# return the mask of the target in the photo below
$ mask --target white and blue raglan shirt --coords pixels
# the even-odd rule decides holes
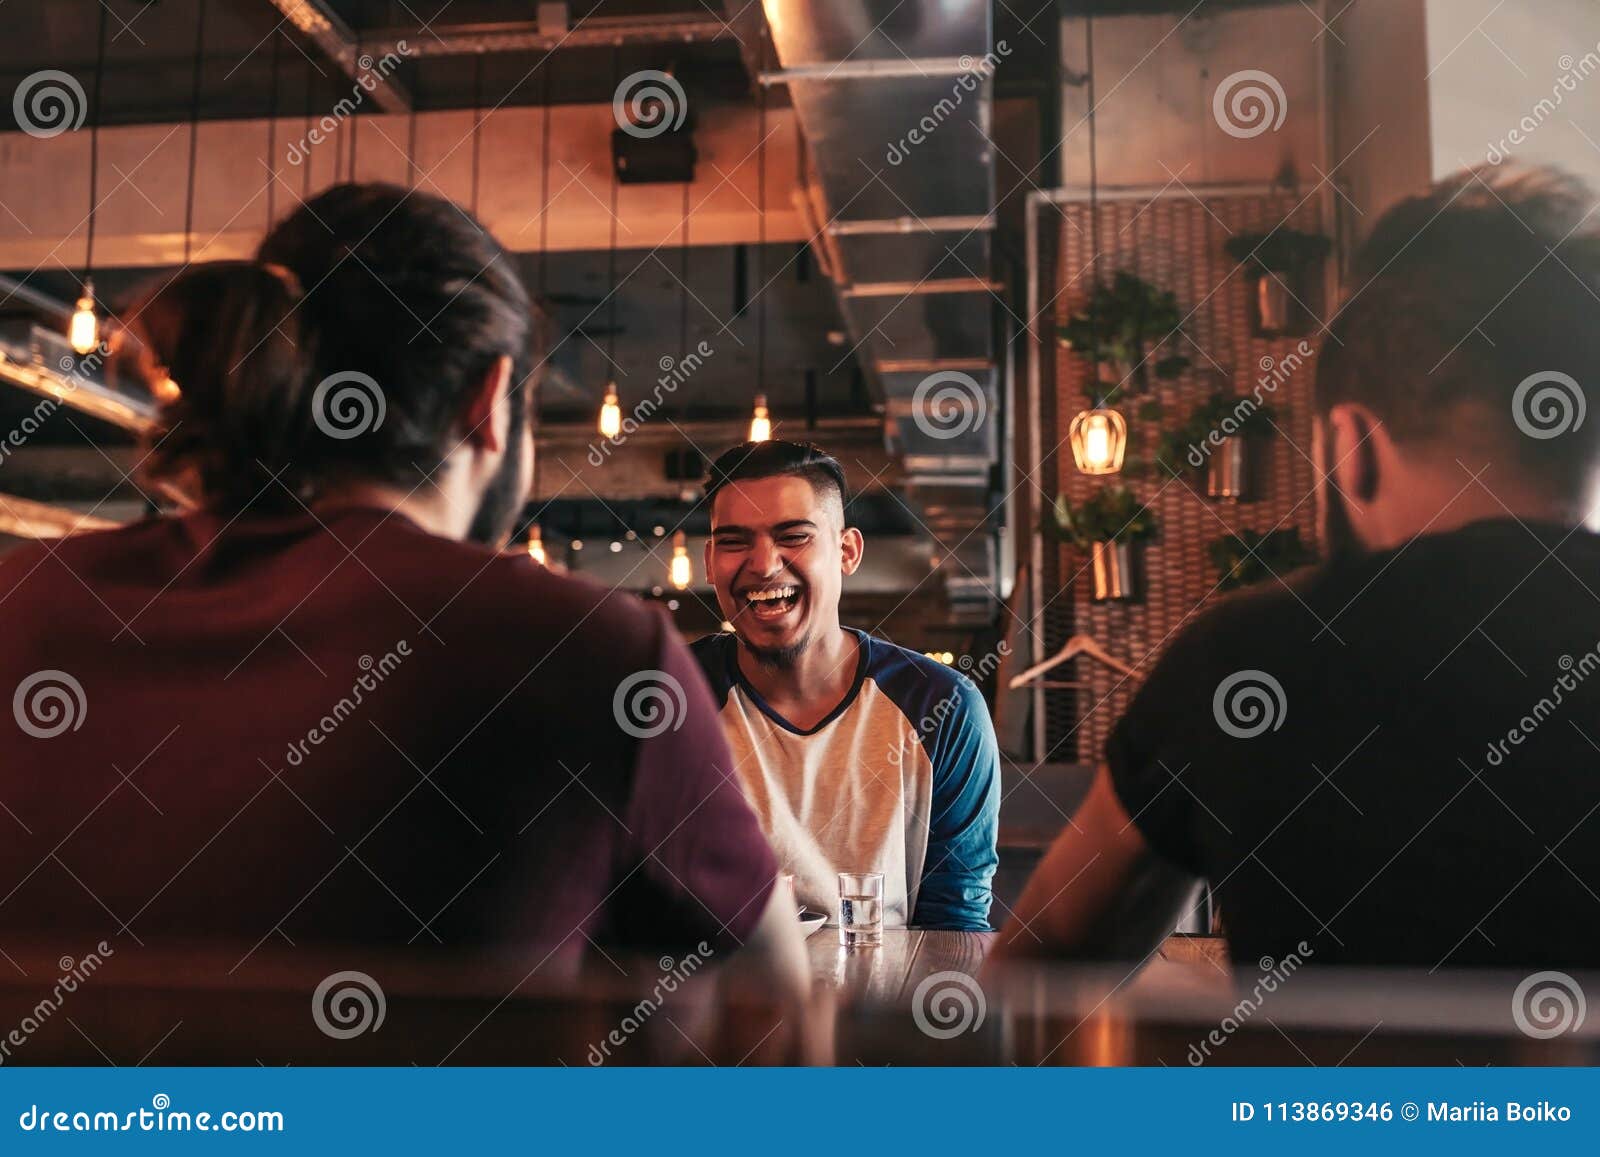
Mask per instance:
[[[998,749],[986,703],[969,678],[937,661],[854,630],[861,646],[857,671],[847,697],[817,726],[803,732],[778,715],[743,677],[737,661],[735,636],[726,632],[701,638],[692,647],[712,687],[744,790],[785,872],[793,872],[799,901],[838,920],[838,872],[875,871],[884,874],[884,925],[966,930],[988,930],[996,850],[1000,793]]]

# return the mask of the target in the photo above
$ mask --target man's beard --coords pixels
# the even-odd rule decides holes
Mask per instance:
[[[811,642],[811,636],[808,634],[792,644],[782,647],[757,647],[741,636],[739,641],[758,663],[766,667],[781,670],[791,669]]]
[[[497,548],[503,547],[508,540],[525,502],[522,483],[526,438],[514,437],[498,470],[486,487],[467,533],[467,540]]]

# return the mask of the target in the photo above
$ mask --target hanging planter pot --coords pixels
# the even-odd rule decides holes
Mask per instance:
[[[1269,338],[1302,334],[1309,329],[1305,310],[1301,307],[1297,298],[1304,299],[1302,294],[1285,283],[1286,273],[1275,274],[1263,272],[1256,279],[1254,295],[1253,325],[1255,336]]]
[[[1248,497],[1250,492],[1248,469],[1250,459],[1249,450],[1250,439],[1240,433],[1223,438],[1212,450],[1205,467],[1206,494],[1209,498],[1239,501]]]
[[[1315,279],[1311,274],[1331,250],[1331,240],[1325,236],[1280,227],[1267,234],[1239,234],[1230,238],[1224,246],[1228,255],[1248,268],[1251,278],[1250,293],[1253,328],[1256,336],[1266,338],[1307,335],[1314,326],[1314,316],[1309,304]]]
[[[1091,566],[1093,586],[1094,601],[1134,601],[1137,597],[1135,544],[1129,541],[1113,542],[1102,541],[1091,543]]]
[[[1097,490],[1076,507],[1060,495],[1045,513],[1042,530],[1051,537],[1088,553],[1092,583],[1091,592],[1094,601],[1133,601],[1139,597],[1138,545],[1154,536],[1157,530],[1155,515],[1125,486]]]

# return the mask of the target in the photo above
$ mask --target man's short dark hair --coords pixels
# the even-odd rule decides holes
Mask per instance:
[[[1348,293],[1320,349],[1315,394],[1319,414],[1344,401],[1370,407],[1399,444],[1439,443],[1467,460],[1482,454],[1507,458],[1552,496],[1570,499],[1581,495],[1596,458],[1600,414],[1556,437],[1529,437],[1530,407],[1538,403],[1538,386],[1517,390],[1533,376],[1560,374],[1579,384],[1573,407],[1600,399],[1600,234],[1594,223],[1595,195],[1581,181],[1552,170],[1505,170],[1481,167],[1444,179],[1427,194],[1403,201],[1383,215],[1352,261]]]
[[[705,494],[708,507],[713,503],[716,495],[723,487],[733,482],[791,475],[804,478],[821,498],[837,495],[842,507],[847,505],[849,497],[844,471],[839,462],[815,444],[775,440],[742,443],[724,452],[710,465],[705,485]]]

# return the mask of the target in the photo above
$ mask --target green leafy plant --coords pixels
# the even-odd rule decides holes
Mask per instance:
[[[1090,302],[1056,331],[1063,346],[1112,368],[1118,381],[1142,390],[1148,383],[1147,369],[1153,369],[1155,377],[1164,381],[1175,377],[1190,364],[1190,359],[1172,351],[1182,335],[1182,316],[1174,293],[1160,290],[1132,273],[1118,270],[1109,286],[1098,282],[1090,293]],[[1108,388],[1099,382],[1098,370],[1089,390],[1097,401],[1112,403],[1123,388],[1119,384]]]
[[[1233,590],[1275,577],[1279,577],[1316,560],[1315,553],[1302,542],[1298,528],[1287,528],[1264,533],[1248,530],[1214,539],[1208,546],[1209,557],[1218,570],[1221,589]]]
[[[1162,434],[1157,447],[1156,463],[1171,474],[1179,474],[1190,465],[1188,455],[1191,447],[1204,444],[1214,433],[1220,436],[1251,436],[1267,433],[1278,414],[1271,405],[1217,391],[1193,409],[1182,424]]]
[[[1131,489],[1124,487],[1107,487],[1096,491],[1076,507],[1062,495],[1057,496],[1052,506],[1044,512],[1044,532],[1057,540],[1085,549],[1097,542],[1114,543],[1144,541],[1154,536],[1158,529],[1157,519],[1149,507],[1140,502]]]
[[[1227,240],[1224,251],[1236,261],[1250,265],[1256,274],[1263,275],[1268,272],[1287,273],[1302,269],[1326,257],[1331,250],[1332,242],[1327,236],[1289,229],[1278,229],[1269,234],[1237,234]]]

